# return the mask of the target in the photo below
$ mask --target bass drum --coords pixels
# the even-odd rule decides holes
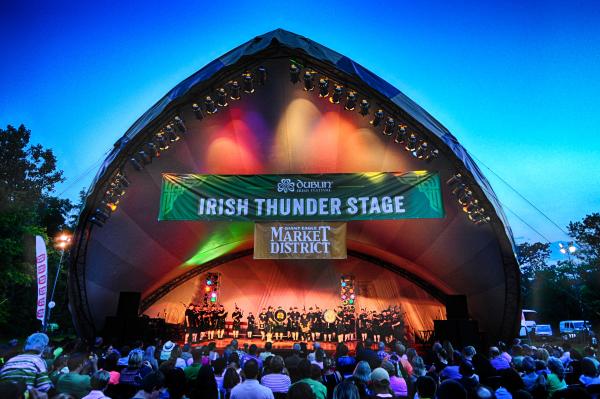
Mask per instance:
[[[279,309],[275,311],[274,316],[275,321],[279,323],[283,323],[287,318],[287,314],[285,310],[281,309]]]
[[[328,309],[323,314],[323,318],[325,322],[330,323],[334,323],[336,320],[336,313],[334,310]]]

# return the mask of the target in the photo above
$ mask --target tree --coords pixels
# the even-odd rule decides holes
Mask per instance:
[[[585,265],[592,269],[600,270],[600,213],[593,213],[590,215],[586,215],[582,221],[574,222],[570,222],[568,226],[569,233],[575,240],[578,246],[578,250],[576,253],[577,258]]]
[[[31,132],[22,125],[17,128],[9,125],[6,129],[0,129],[0,331],[5,334],[23,334],[39,327],[39,322],[33,318],[36,298],[34,256],[35,250],[34,235],[42,235],[47,241],[48,235],[54,235],[64,227],[67,214],[72,208],[70,201],[57,198],[52,195],[55,185],[63,180],[62,171],[56,169],[56,159],[52,151],[41,146],[30,144]],[[58,261],[57,254],[49,244],[49,273],[52,277]]]

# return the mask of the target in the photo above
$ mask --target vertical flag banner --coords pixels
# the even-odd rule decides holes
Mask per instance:
[[[46,246],[44,240],[41,236],[36,236],[36,259],[37,281],[37,301],[36,318],[44,323],[45,319],[47,290],[48,283],[47,278],[48,273],[47,268],[48,263],[47,260],[47,255]]]

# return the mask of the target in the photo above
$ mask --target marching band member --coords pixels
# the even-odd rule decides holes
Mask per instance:
[[[250,340],[252,338],[253,332],[255,328],[255,317],[252,313],[250,311],[247,317],[247,336]]]
[[[259,328],[262,340],[265,341],[266,337],[266,325],[268,321],[267,312],[266,313],[266,308],[263,307],[261,312],[259,314]]]
[[[241,325],[241,320],[243,316],[243,312],[239,309],[237,305],[235,305],[235,310],[232,314],[233,324],[233,338],[236,339],[238,338]]]

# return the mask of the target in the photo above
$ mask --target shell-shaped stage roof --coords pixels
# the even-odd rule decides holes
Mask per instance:
[[[245,174],[278,173],[324,173],[433,170],[440,173],[446,217],[440,219],[371,221],[348,223],[348,255],[397,272],[443,302],[448,295],[467,295],[470,315],[491,338],[508,338],[516,334],[520,318],[519,269],[515,256],[512,234],[498,200],[482,172],[456,138],[432,116],[397,89],[354,61],[305,37],[279,29],[257,37],[221,56],[176,86],[135,122],[115,144],[95,177],[79,220],[70,256],[69,275],[70,308],[79,333],[91,337],[103,324],[106,316],[114,315],[120,291],[142,292],[142,311],[176,287],[202,271],[251,254],[253,235],[251,223],[199,222],[161,222],[157,221],[162,173]],[[406,127],[406,132],[429,144],[428,155],[422,158],[369,122],[378,108]],[[351,90],[371,104],[369,116],[338,103],[318,97],[318,76],[326,76],[332,89],[335,83],[343,89],[343,99]],[[241,92],[240,100],[231,100],[214,115],[206,113],[205,99],[208,94],[217,102],[217,89],[236,80],[243,84],[243,73],[251,74],[254,93]],[[181,138],[144,166],[144,158],[157,147],[148,147],[149,141],[161,146],[155,139],[170,128]],[[307,69],[317,75],[315,91],[304,91],[302,77]],[[124,192],[114,213],[105,208],[114,198],[115,187]],[[290,83],[290,64],[300,68],[299,83]],[[462,210],[476,198],[476,215]]]

